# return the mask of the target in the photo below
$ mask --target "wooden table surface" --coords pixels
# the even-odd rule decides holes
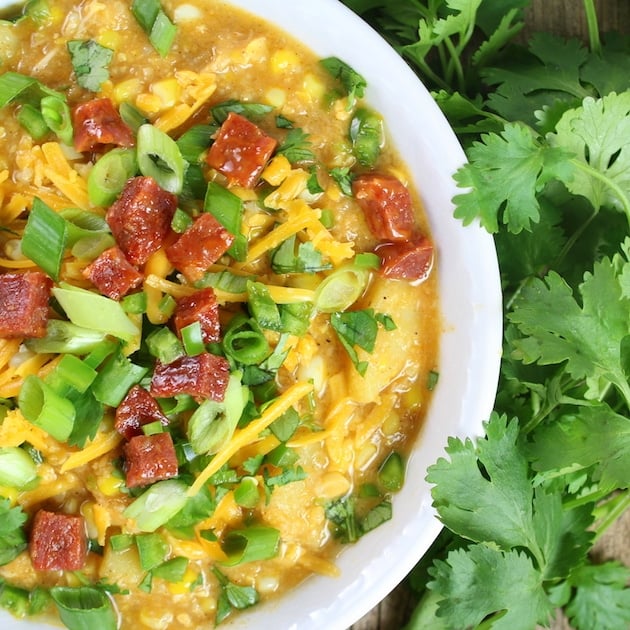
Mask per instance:
[[[582,0],[534,0],[527,14],[527,27],[525,33],[542,29],[565,34],[569,36],[585,38],[586,30]],[[415,605],[414,595],[403,582],[392,593],[348,630],[401,630],[408,621]],[[630,511],[628,511],[598,543],[593,551],[594,557],[601,561],[616,558],[630,565]],[[602,31],[618,30],[626,33],[630,32],[630,0],[596,0],[599,22]],[[569,630],[569,625],[560,614],[552,626],[554,630]]]

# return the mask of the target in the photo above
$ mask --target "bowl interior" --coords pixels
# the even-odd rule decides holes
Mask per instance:
[[[285,630],[344,630],[372,608],[400,582],[429,547],[441,529],[431,506],[430,486],[425,481],[426,469],[443,453],[447,437],[479,435],[494,403],[501,349],[501,295],[497,263],[492,237],[475,225],[464,227],[453,216],[452,198],[457,191],[451,175],[466,160],[461,147],[433,99],[404,61],[381,37],[337,0],[302,2],[283,0],[234,0],[230,2],[282,27],[323,57],[333,55],[343,59],[368,80],[367,101],[384,116],[387,130],[413,177],[425,206],[440,259],[438,267],[443,329],[440,350],[440,376],[423,430],[409,461],[405,486],[393,499],[394,518],[344,550],[337,563],[342,574],[337,578],[312,577],[281,599],[252,610],[223,625],[232,628],[276,627]],[[0,610],[0,623],[5,630],[44,627],[37,623],[18,621]],[[13,0],[0,0],[0,8],[16,4]]]

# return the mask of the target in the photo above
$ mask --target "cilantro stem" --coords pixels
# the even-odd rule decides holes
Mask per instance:
[[[590,47],[592,52],[599,55],[602,51],[597,15],[594,4],[594,0],[584,0],[584,5],[586,16]]]
[[[630,508],[630,489],[626,489],[617,494],[610,500],[595,510],[596,515],[601,511],[605,510],[605,514],[598,522],[595,532],[594,542],[596,542],[606,531],[626,510]]]
[[[620,202],[630,225],[630,200],[622,188],[600,171],[581,161],[574,158],[571,163],[578,168],[584,171],[593,178],[598,180],[612,190]]]

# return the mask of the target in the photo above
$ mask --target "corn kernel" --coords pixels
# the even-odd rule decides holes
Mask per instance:
[[[181,581],[174,583],[169,583],[168,586],[169,591],[173,594],[184,594],[190,591],[190,587],[197,578],[197,573],[193,569],[189,567],[186,571]]]
[[[270,61],[271,70],[274,72],[279,74],[298,69],[300,65],[300,57],[296,52],[289,49],[281,49],[274,52]]]
[[[279,186],[289,174],[291,170],[291,165],[288,159],[283,155],[277,155],[271,160],[262,172],[261,177],[270,184],[274,186]]]
[[[0,496],[6,499],[8,499],[11,505],[15,505],[17,501],[18,491],[16,488],[12,488],[7,486],[0,486]]]
[[[92,539],[96,539],[98,535],[98,530],[95,524],[94,515],[93,502],[85,502],[80,506],[80,511],[84,518],[88,535]]]
[[[349,491],[351,484],[347,477],[340,472],[334,471],[324,475],[318,483],[316,489],[318,496],[324,499],[332,499],[344,495]]]
[[[121,39],[120,35],[117,31],[111,30],[106,30],[101,33],[98,38],[98,43],[103,46],[112,50],[117,50],[120,44]]]
[[[305,75],[303,82],[303,88],[313,101],[317,101],[324,97],[326,91],[326,87],[323,82],[314,75],[310,73]]]
[[[136,101],[136,105],[139,109],[148,114],[156,114],[161,110],[162,106],[162,102],[160,98],[154,94],[142,93],[137,96]]]
[[[140,94],[142,87],[140,80],[136,78],[132,78],[116,84],[113,88],[112,93],[114,101],[118,103],[135,100]]]
[[[399,414],[393,411],[385,420],[382,426],[382,430],[385,435],[389,436],[393,435],[400,430],[401,423]]]
[[[150,89],[153,95],[157,96],[160,100],[161,104],[161,109],[165,109],[173,107],[181,98],[181,87],[175,78],[169,78],[153,83]]]
[[[143,608],[140,614],[140,621],[146,626],[154,630],[167,630],[173,620],[173,614],[169,611],[157,612],[154,607],[146,607],[148,608]]]
[[[53,24],[60,23],[66,17],[65,13],[61,8],[52,6],[54,7],[50,7],[50,17]]]
[[[265,99],[268,104],[274,106],[272,107],[281,108],[285,104],[286,100],[286,95],[285,91],[279,88],[270,88],[265,94]]]
[[[120,490],[123,485],[123,479],[112,475],[107,477],[97,479],[97,486],[100,492],[106,496],[111,497],[116,495],[120,493]]]

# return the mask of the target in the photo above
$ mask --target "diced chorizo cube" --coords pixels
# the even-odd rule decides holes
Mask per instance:
[[[123,449],[125,460],[126,486],[130,488],[148,485],[158,481],[168,479],[178,475],[178,466],[175,448],[170,433],[165,432],[151,435],[139,435],[131,438],[125,445]]]
[[[214,290],[210,287],[201,290],[189,296],[182,297],[178,300],[173,319],[175,328],[178,334],[181,334],[181,329],[195,322],[199,322],[201,328],[203,343],[209,343],[218,342],[221,338],[219,315],[219,307]]]
[[[234,240],[234,236],[226,228],[222,226],[212,214],[204,212],[185,231],[176,242],[166,248],[167,257],[176,269],[184,274],[189,281],[193,282],[200,279],[208,268],[220,258],[229,248]]]
[[[169,424],[168,418],[164,414],[157,402],[149,393],[146,389],[138,385],[134,385],[129,391],[116,409],[114,426],[116,430],[128,440],[137,435],[141,435],[143,426],[150,423],[159,421],[165,427]]]
[[[177,206],[177,196],[161,188],[151,176],[137,176],[127,182],[120,196],[108,210],[106,218],[117,244],[132,265],[143,265],[151,255],[159,249],[170,230],[171,221]]]
[[[380,257],[382,262],[380,272],[385,277],[396,279],[403,279],[413,281],[422,281],[427,278],[433,266],[434,252],[433,244],[428,238],[421,236],[406,242],[392,243],[385,243],[376,247],[375,251]]]
[[[82,274],[87,279],[104,295],[115,300],[119,300],[131,290],[141,284],[144,277],[126,258],[121,250],[115,246],[104,251],[90,264],[83,270]]]
[[[0,275],[0,337],[6,338],[45,337],[48,318],[48,304],[52,287],[52,280],[42,272],[28,272],[23,274],[17,273],[9,273]]]
[[[109,98],[98,98],[79,105],[72,111],[74,135],[74,146],[77,151],[81,152],[94,150],[98,145],[116,145],[124,147],[132,147],[135,143],[134,133],[125,123]]]
[[[150,390],[152,395],[158,397],[170,397],[180,394],[187,394],[197,398],[210,399],[219,402],[223,401],[229,378],[229,362],[223,357],[206,352],[196,356],[187,356],[181,357],[168,364],[163,364],[158,361],[152,377]]]
[[[69,515],[47,511],[42,509],[37,512],[34,518],[31,530],[29,544],[29,551],[33,567],[39,571],[54,571],[59,570],[72,571],[82,569],[86,561],[88,551],[86,530],[83,516]]]
[[[361,175],[355,178],[352,184],[353,193],[364,214],[369,227],[374,236],[384,241],[406,241],[411,237],[414,227],[414,216],[412,199],[408,188],[399,180],[393,176],[382,174],[370,173]]]
[[[214,142],[207,153],[207,163],[226,177],[231,184],[236,184],[246,188],[253,188],[256,184],[261,173],[277,146],[277,141],[263,132],[258,126],[239,114],[230,112],[221,126]]]

